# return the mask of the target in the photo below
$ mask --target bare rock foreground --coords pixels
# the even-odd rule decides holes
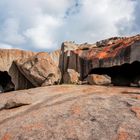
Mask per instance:
[[[42,87],[33,89],[18,91],[11,92],[4,94],[0,94],[0,140],[140,140],[140,92],[139,88],[115,87],[92,86],[86,85],[81,86],[75,85],[60,85],[58,86]],[[13,106],[10,108],[6,108],[7,103]]]

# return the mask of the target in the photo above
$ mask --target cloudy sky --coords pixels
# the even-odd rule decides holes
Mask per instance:
[[[86,42],[93,43],[99,40],[113,36],[119,36],[132,35],[140,33],[140,0],[0,0],[0,48],[18,48],[27,50],[40,51],[44,50],[49,51],[54,50],[60,48],[62,42],[67,40],[71,41],[75,41],[77,43],[82,43]]]

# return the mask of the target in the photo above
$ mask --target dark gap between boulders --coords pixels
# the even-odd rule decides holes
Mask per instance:
[[[131,64],[126,64],[128,63],[119,66],[115,66],[106,68],[96,68],[91,70],[89,74],[89,75],[92,74],[107,75],[111,77],[111,83],[115,86],[129,86],[140,87],[140,62],[136,61]]]

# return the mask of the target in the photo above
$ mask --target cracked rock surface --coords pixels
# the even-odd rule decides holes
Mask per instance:
[[[0,94],[0,107],[8,101],[12,99],[18,101],[18,103],[26,103],[26,105],[23,105],[9,109],[2,109],[0,112],[0,140],[140,140],[140,92],[139,88],[127,88],[115,87],[93,86],[86,85],[82,86],[78,85],[58,85],[60,86],[43,87],[27,90],[20,91],[10,92],[6,94]]]

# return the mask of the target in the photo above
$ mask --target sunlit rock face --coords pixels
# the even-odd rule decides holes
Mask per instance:
[[[122,76],[121,75],[126,72],[123,70],[132,71],[133,67],[133,66],[138,68],[137,69],[135,75],[132,74],[133,77],[130,79],[134,79],[139,76],[139,72],[138,72],[140,68],[139,64],[140,58],[140,35],[135,35],[137,36],[127,37],[115,37],[104,40],[97,42],[94,44],[87,44],[87,43],[79,45],[72,42],[66,42],[62,43],[60,61],[61,59],[60,67],[63,75],[67,70],[68,69],[73,69],[77,71],[80,75],[81,80],[84,80],[88,75],[93,73],[94,75],[94,69],[100,68],[109,68],[117,66],[121,66],[125,64],[130,64],[135,63],[135,65],[129,66],[125,68],[120,68],[122,72],[123,73],[119,73],[114,67],[114,69],[118,75],[122,77],[119,78],[121,79],[128,76],[124,75]],[[95,74],[109,74],[103,71],[102,73],[101,73],[96,70]],[[131,81],[128,85],[129,85],[135,81],[135,80]],[[127,73],[127,75],[131,74]],[[126,80],[125,78],[124,81]]]
[[[42,86],[57,84],[60,82],[61,78],[61,73],[58,66],[59,64],[58,60],[60,55],[59,56],[59,51],[53,52],[50,54],[49,54],[46,52],[34,53],[36,52],[27,51],[12,49],[0,49],[0,93],[16,90],[32,88]]]
[[[59,83],[61,79],[61,73],[58,67],[55,62],[51,59],[50,55],[46,52],[41,52],[39,53],[38,53],[32,57],[25,59],[21,59],[16,61],[16,64],[20,71],[35,87],[44,86],[59,84]]]

